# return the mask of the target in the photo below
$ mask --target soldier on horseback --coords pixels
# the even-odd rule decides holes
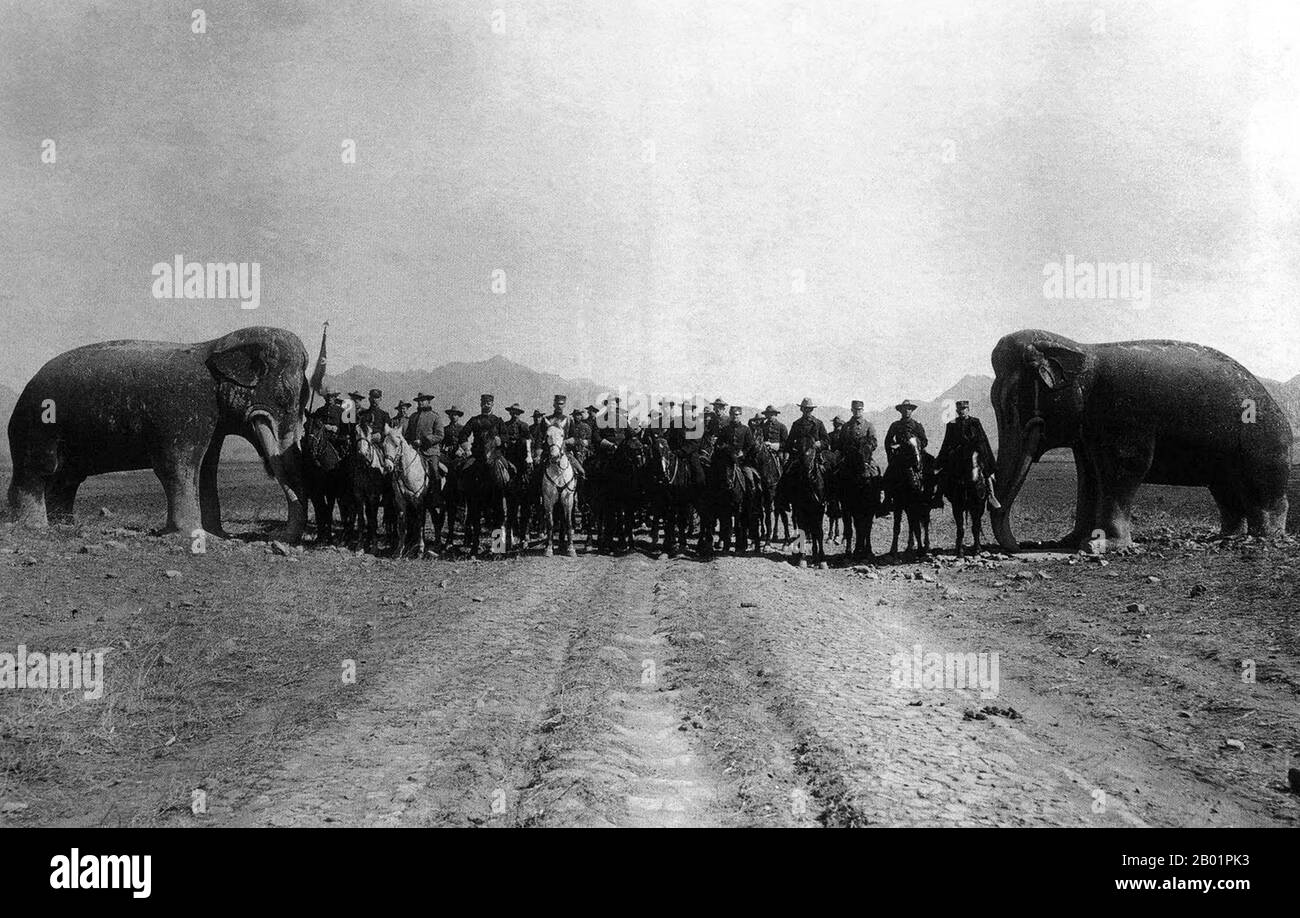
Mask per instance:
[[[766,444],[773,453],[782,453],[789,433],[784,423],[778,420],[780,411],[770,404],[762,412],[764,419],[758,431],[759,439]]]
[[[452,459],[459,448],[461,431],[464,426],[460,420],[465,413],[454,404],[445,411],[449,419],[443,431],[443,437],[441,446],[444,457],[448,460]]]
[[[918,451],[923,453],[929,443],[923,426],[911,416],[917,405],[906,399],[894,407],[901,415],[900,419],[892,423],[888,429],[884,443],[887,465],[885,473],[885,512],[889,512],[892,508],[893,493],[896,489],[903,468],[898,459],[903,449],[910,448],[909,440],[915,439]]]
[[[957,489],[957,482],[967,470],[961,467],[961,457],[976,453],[988,487],[991,506],[997,507],[993,486],[995,459],[987,436],[979,420],[969,414],[969,400],[960,400],[956,403],[957,417],[946,425],[944,438],[936,462],[936,470],[942,491],[950,499]]]
[[[382,390],[373,387],[369,392],[369,407],[362,411],[358,412],[358,421],[366,430],[370,441],[377,445],[382,440],[386,427],[391,425],[390,417],[386,410],[382,408],[379,401],[383,395]]]
[[[436,459],[444,437],[442,420],[433,409],[431,403],[434,396],[421,392],[416,395],[417,411],[409,420],[404,431],[405,438],[418,450],[428,463]]]

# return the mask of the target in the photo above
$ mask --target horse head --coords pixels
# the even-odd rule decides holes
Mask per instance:
[[[406,442],[402,436],[400,427],[386,426],[380,446],[380,462],[383,469],[386,473],[391,473],[398,467]]]

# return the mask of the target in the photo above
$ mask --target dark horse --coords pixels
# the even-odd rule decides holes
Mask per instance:
[[[364,514],[365,530],[361,539],[363,550],[370,551],[376,547],[379,510],[388,481],[380,463],[378,447],[370,441],[363,427],[358,426],[353,436],[353,447],[342,463],[349,500],[341,502],[341,506],[345,533],[355,533]],[[355,546],[355,534],[348,542]]]
[[[788,542],[790,538],[790,518],[786,508],[777,504],[776,493],[782,470],[779,455],[764,443],[760,443],[757,454],[757,468],[762,489],[760,493],[761,513],[761,536],[764,545],[769,545],[777,535],[777,523],[783,524],[784,529],[784,539]]]
[[[661,556],[676,556],[685,550],[687,533],[693,508],[699,498],[702,482],[697,478],[691,465],[686,459],[671,450],[665,437],[656,437],[651,440],[647,480],[652,513],[652,544],[657,537],[658,521],[662,521],[664,536]]]
[[[476,457],[460,469],[461,492],[466,499],[465,545],[472,557],[478,554],[481,535],[481,526],[485,519],[489,525],[502,528],[502,540],[498,546],[494,540],[494,553],[512,551],[517,517],[517,508],[512,506],[518,493],[512,484],[516,473],[502,451],[499,437],[492,437],[485,446],[484,456]]]
[[[640,504],[643,485],[642,475],[646,460],[644,445],[639,437],[625,434],[611,449],[605,448],[605,461],[596,464],[600,475],[598,491],[597,509],[600,515],[599,551],[611,553],[630,551],[634,546],[635,514]]]
[[[882,503],[882,480],[878,466],[859,449],[850,446],[840,456],[831,474],[842,517],[845,543],[844,554],[854,560],[872,559],[871,529]]]
[[[759,532],[760,484],[757,472],[741,464],[735,449],[725,444],[714,444],[705,472],[705,484],[699,504],[701,523],[698,552],[703,558],[713,555],[713,530],[717,526],[722,552],[730,553],[734,539],[736,555],[743,555],[748,551],[751,541],[756,551],[760,546]]]
[[[945,475],[945,495],[951,504],[956,530],[956,555],[961,558],[964,553],[965,519],[969,516],[973,542],[973,551],[978,554],[981,549],[981,524],[989,493],[987,476],[991,470],[982,466],[979,449],[973,444],[962,443],[953,453],[952,466]]]
[[[893,508],[893,539],[890,554],[897,555],[902,516],[906,514],[908,525],[907,551],[915,549],[924,555],[930,552],[929,528],[931,511],[937,494],[933,457],[922,449],[915,437],[909,437],[890,460],[891,466],[897,465],[891,476],[890,497]]]
[[[810,553],[814,564],[823,564],[825,559],[823,530],[827,501],[826,466],[814,442],[806,442],[791,460],[792,466],[786,478],[785,488],[792,506],[795,524],[803,535],[803,548],[800,552],[800,566],[806,565],[805,552]]]
[[[322,545],[332,544],[334,508],[338,505],[341,520],[355,519],[355,510],[349,513],[351,497],[344,460],[352,445],[344,440],[330,437],[318,421],[310,420],[301,447],[305,491],[312,505],[316,521],[316,542]],[[345,528],[344,539],[350,539],[353,534]]]

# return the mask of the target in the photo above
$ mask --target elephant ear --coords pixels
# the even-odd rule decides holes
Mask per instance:
[[[205,365],[216,375],[243,388],[255,388],[266,373],[266,364],[261,345],[243,344],[215,351],[209,355]]]
[[[1076,350],[1055,346],[1049,346],[1039,349],[1039,356],[1032,361],[1044,384],[1053,390],[1058,390],[1076,381],[1084,365],[1086,355]]]

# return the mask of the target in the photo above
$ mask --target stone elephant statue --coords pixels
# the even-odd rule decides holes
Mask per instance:
[[[301,340],[291,332],[271,327],[246,327],[209,342],[190,344],[123,340],[92,344],[59,355],[46,363],[23,389],[7,428],[14,468],[8,499],[18,521],[43,528],[50,517],[70,519],[77,490],[86,477],[109,472],[152,468],[162,483],[168,504],[166,530],[190,535],[199,527],[215,535],[223,534],[215,479],[224,437],[238,434],[254,444],[268,473],[283,487],[289,509],[285,539],[299,541],[305,524],[299,444],[309,389],[305,374],[308,358]]]
[[[1287,488],[1292,431],[1286,415],[1262,385],[1246,368],[1217,350],[1191,343],[1157,339],[1085,345],[1044,330],[1024,330],[1002,337],[991,354],[995,377],[991,392],[999,433],[996,493],[1003,507],[991,514],[997,541],[1009,552],[1019,548],[1010,523],[1010,511],[1032,465],[1049,449],[1071,448],[1077,472],[1076,522],[1073,531],[1059,540],[1063,547],[1080,548],[1102,532],[1109,550],[1131,545],[1131,513],[1135,494],[1142,483],[1208,487],[1219,508],[1223,536],[1277,534],[1285,530],[1288,507]]]

